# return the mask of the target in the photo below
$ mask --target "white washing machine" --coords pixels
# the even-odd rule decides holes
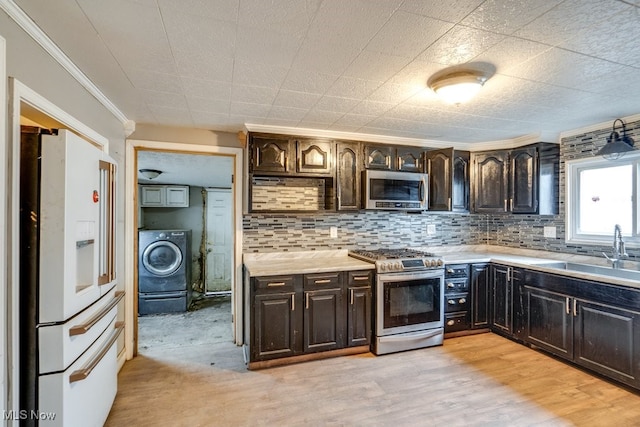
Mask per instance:
[[[139,241],[138,290],[139,294],[138,315],[144,315],[148,314],[186,311],[191,300],[191,283],[190,267],[191,263],[190,246],[191,230],[140,230],[139,235]]]

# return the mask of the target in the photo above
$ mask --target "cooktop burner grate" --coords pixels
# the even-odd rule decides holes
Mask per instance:
[[[431,257],[435,257],[435,254],[407,248],[382,248],[384,249],[364,250],[350,250],[351,254],[367,258],[371,260],[398,259],[407,259]]]

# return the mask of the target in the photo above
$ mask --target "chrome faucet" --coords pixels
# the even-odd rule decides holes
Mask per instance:
[[[607,254],[603,252],[603,254],[612,264],[612,268],[619,268],[622,258],[628,257],[625,248],[625,244],[623,239],[620,225],[616,224],[614,228],[614,237],[611,257],[607,256]]]

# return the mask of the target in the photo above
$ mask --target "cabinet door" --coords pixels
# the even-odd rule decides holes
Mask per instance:
[[[538,206],[538,173],[537,148],[533,147],[512,150],[510,154],[510,185],[509,210],[514,213],[536,213]]]
[[[492,327],[499,331],[510,334],[512,330],[511,313],[512,304],[511,301],[511,281],[510,279],[512,268],[496,265],[491,268],[492,272],[492,315]]]
[[[189,186],[166,186],[166,206],[171,207],[189,207]]]
[[[398,171],[415,172],[424,172],[423,163],[423,149],[412,147],[398,147],[396,150],[396,160],[397,164],[395,166]]]
[[[489,293],[489,268],[487,264],[471,264],[471,299],[472,303],[471,310],[471,329],[486,328],[489,326],[490,291]]]
[[[391,146],[383,146],[369,145],[365,147],[365,167],[369,169],[378,169],[391,170],[395,167],[393,163],[395,158],[394,154],[395,148]]]
[[[354,346],[369,345],[371,337],[371,286],[364,286],[360,287],[348,287],[348,313],[347,326],[348,330],[347,341],[347,346],[351,347]]]
[[[252,137],[251,142],[252,147],[251,170],[254,173],[260,173],[264,172],[271,173],[287,173],[290,171],[289,162],[289,156],[291,155],[290,142],[287,140],[270,138],[256,137]]]
[[[361,207],[361,180],[359,143],[337,143],[337,150],[337,209],[340,210],[359,210]]]
[[[581,365],[610,377],[635,386],[640,385],[640,335],[640,315],[634,312],[595,303],[578,300],[573,300],[575,305],[571,309],[575,317],[575,351],[574,360]]]
[[[164,186],[157,186],[141,186],[141,196],[140,203],[142,207],[161,207],[165,205],[165,196],[166,194]]]
[[[475,212],[484,213],[507,212],[507,206],[508,164],[507,162],[508,156],[506,152],[501,151],[499,152],[474,154],[474,208]]]
[[[569,296],[547,291],[525,285],[524,290],[525,299],[524,314],[526,326],[524,339],[528,342],[564,358],[573,359],[573,319],[570,308],[572,300]]]
[[[451,211],[462,212],[469,212],[470,188],[469,163],[470,153],[466,151],[454,151],[453,164],[452,200],[451,207]]]
[[[320,175],[329,175],[332,173],[333,147],[333,143],[329,141],[300,140],[296,141],[297,172]]]
[[[333,289],[324,289],[304,292],[305,303],[304,316],[304,342],[303,349],[304,353],[332,350],[344,347],[344,315],[343,317],[344,310],[341,287]]]
[[[298,337],[300,329],[300,324],[297,314],[301,308],[294,292],[276,293],[255,294],[254,299],[254,318],[252,348],[253,360],[265,360],[296,355],[300,350],[300,345]]]
[[[453,167],[453,149],[444,149],[440,150],[434,150],[426,152],[428,178],[429,184],[429,210],[438,211],[448,211],[452,209],[452,181],[453,175],[452,171]]]

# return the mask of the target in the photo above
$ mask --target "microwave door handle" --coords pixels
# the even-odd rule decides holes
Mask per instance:
[[[425,184],[424,179],[421,179],[420,181],[419,188],[420,200],[421,202],[425,200],[424,193],[425,188]]]

